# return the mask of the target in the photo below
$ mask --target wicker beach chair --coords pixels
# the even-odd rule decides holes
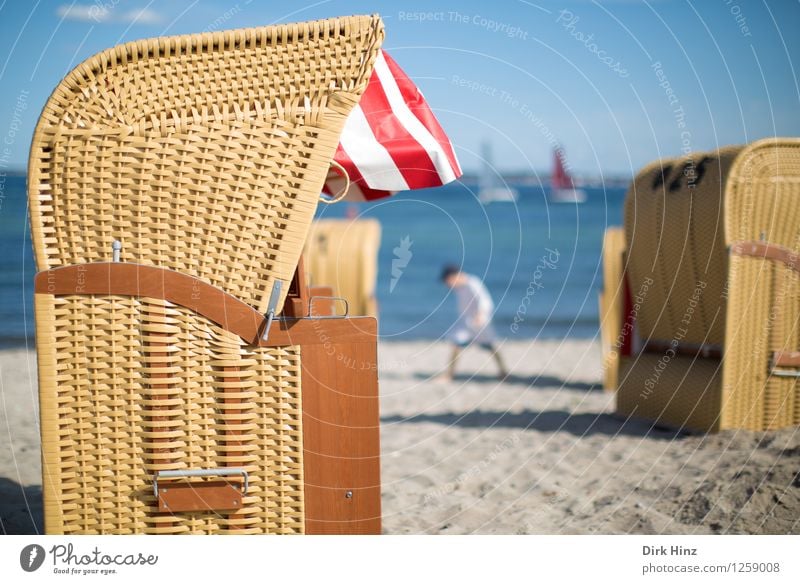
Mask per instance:
[[[800,351],[800,277],[796,254],[800,251],[800,139],[771,139],[695,155],[691,159],[660,161],[647,166],[636,176],[626,198],[625,217],[626,260],[625,267],[626,303],[625,322],[636,322],[638,343],[621,359],[618,372],[617,409],[620,414],[645,418],[669,426],[700,431],[715,431],[731,428],[762,430],[800,424]]]
[[[377,453],[372,446],[352,454],[344,441],[319,436],[322,423],[344,428],[361,415],[361,436],[377,437],[377,405],[356,394],[377,381],[363,376],[338,395],[347,405],[319,407],[330,367],[315,347],[324,341],[340,353],[355,352],[361,359],[374,360],[374,340],[367,342],[355,332],[375,331],[374,319],[362,323],[273,320],[283,308],[343,123],[366,86],[384,35],[380,18],[361,16],[133,42],[96,54],[73,70],[52,93],[36,128],[29,162],[29,196],[32,232],[37,268],[35,303],[40,392],[45,528],[48,533],[287,533],[379,530],[379,484],[351,485],[346,469],[329,481],[323,477],[336,457],[368,460],[370,481],[376,481]],[[326,519],[324,512],[360,504],[362,493],[369,502],[349,527]]]
[[[754,429],[771,429],[800,424],[800,287],[800,139],[777,139],[757,142],[741,152],[730,169],[725,194],[725,238],[730,250],[728,274],[725,361],[722,380],[723,398],[720,426]]]
[[[331,287],[335,295],[346,300],[349,306],[350,314],[366,316],[377,316],[377,304],[375,296],[377,277],[377,263],[381,232],[380,223],[373,219],[348,220],[328,219],[313,221],[305,252],[305,264],[312,286],[326,285]]]

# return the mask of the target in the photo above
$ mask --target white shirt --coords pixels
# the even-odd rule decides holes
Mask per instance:
[[[466,282],[453,288],[457,300],[459,316],[450,339],[459,344],[472,342],[489,343],[494,341],[494,332],[491,322],[492,314],[494,310],[494,304],[487,289],[480,279],[473,275],[465,274]]]

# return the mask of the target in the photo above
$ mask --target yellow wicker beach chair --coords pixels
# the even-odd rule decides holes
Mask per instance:
[[[377,275],[377,261],[381,235],[380,223],[373,219],[348,220],[323,219],[312,222],[305,253],[305,263],[312,286],[324,285],[331,286],[335,295],[346,300],[349,306],[350,314],[377,317],[377,305],[375,294]]]
[[[29,162],[29,195],[32,235],[38,270],[35,300],[40,391],[45,525],[47,533],[231,533],[374,532],[380,529],[376,399],[364,399],[377,383],[374,374],[362,375],[337,395],[348,404],[330,405],[336,394],[325,385],[335,377],[325,356],[329,348],[371,362],[375,356],[375,322],[273,320],[284,304],[344,121],[365,88],[384,35],[380,18],[360,16],[250,29],[145,40],[119,46],[89,58],[66,77],[47,101],[34,135]],[[360,439],[349,441],[330,436],[331,429],[353,425]],[[331,459],[343,462],[331,471]]]
[[[630,356],[622,358],[618,372],[617,409],[620,414],[646,418],[667,425],[706,432],[730,428],[771,429],[800,423],[800,401],[797,382],[800,375],[800,284],[796,255],[800,249],[800,139],[768,139],[746,146],[693,155],[691,159],[660,161],[645,167],[636,177],[627,195],[625,211],[626,271],[629,310],[625,317],[635,319],[639,342]]]
[[[800,283],[800,139],[761,140],[742,151],[731,167],[725,193],[725,238],[730,250],[727,296],[728,304],[725,334],[725,364],[722,381],[723,395],[720,427],[741,427],[749,429],[771,429],[800,424]]]

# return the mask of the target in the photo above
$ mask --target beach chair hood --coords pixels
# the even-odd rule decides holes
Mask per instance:
[[[276,281],[284,284],[272,303],[282,306],[286,285],[292,276],[345,121],[365,90],[383,39],[383,26],[378,16],[355,16],[311,22],[144,40],[120,45],[91,57],[70,72],[48,99],[33,138],[29,164],[29,194],[32,232],[37,268],[43,270],[65,265],[112,260],[113,241],[121,242],[121,261],[164,267],[198,277],[264,312]]]

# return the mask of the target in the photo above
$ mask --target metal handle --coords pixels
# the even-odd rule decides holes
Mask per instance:
[[[158,498],[158,478],[178,478],[197,477],[242,475],[244,481],[243,484],[242,495],[246,494],[248,487],[248,474],[245,469],[237,467],[229,467],[225,468],[205,469],[169,470],[156,471],[153,478],[153,491],[156,498]]]
[[[120,255],[122,247],[122,243],[116,239],[112,243],[112,262],[120,262]]]
[[[316,296],[310,296],[308,303],[308,312],[309,318],[325,319],[340,318],[346,318],[349,314],[349,304],[346,298],[337,296],[324,296],[318,295]],[[320,300],[320,299],[327,300],[341,300],[344,304],[345,310],[343,315],[314,316],[313,315],[313,302],[315,299]]]
[[[327,204],[332,204],[340,201],[346,197],[350,188],[351,183],[349,175],[344,167],[336,161],[331,160],[330,165],[338,170],[345,181],[345,185],[339,194],[335,195],[330,198],[325,198],[321,194],[319,198],[320,202]]]
[[[277,304],[281,293],[283,282],[280,280],[275,280],[273,286],[268,303],[267,312],[265,316],[265,326],[261,337],[263,341],[268,341],[268,337],[277,309]]]

